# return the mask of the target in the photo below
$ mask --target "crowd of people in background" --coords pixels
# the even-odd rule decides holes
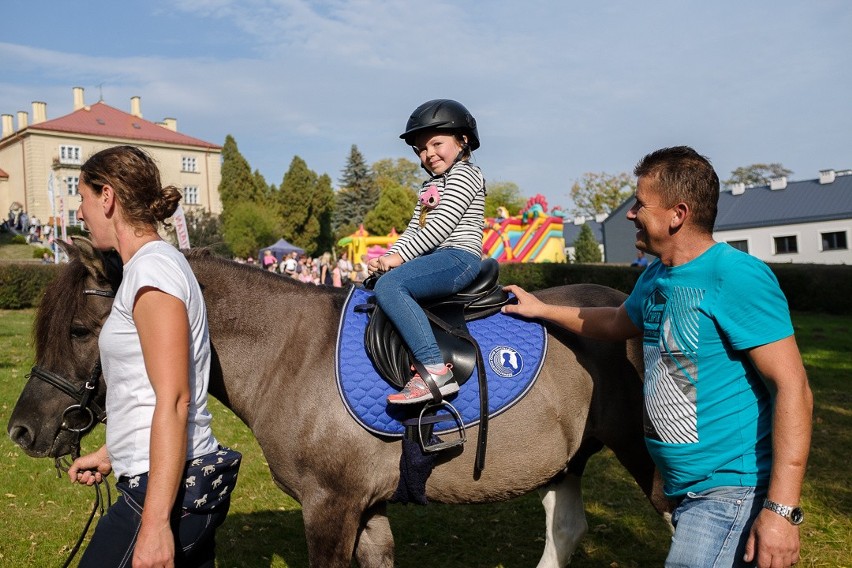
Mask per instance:
[[[270,250],[266,250],[259,259],[235,257],[234,261],[246,264],[256,265],[266,270],[292,278],[304,283],[337,287],[343,287],[349,284],[361,285],[368,275],[366,254],[362,257],[360,261],[353,264],[345,250],[336,260],[330,251],[314,258],[309,255],[302,255],[297,252],[292,252],[284,256],[279,260]]]

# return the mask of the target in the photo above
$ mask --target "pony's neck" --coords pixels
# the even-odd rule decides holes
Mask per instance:
[[[275,398],[291,396],[298,398],[299,378],[315,371],[310,368],[321,366],[326,358],[333,361],[333,347],[345,293],[341,290],[305,284],[257,269],[214,258],[189,259],[204,293],[214,359],[211,368],[209,392],[232,410],[250,427],[259,410],[268,404],[267,397],[274,384]]]

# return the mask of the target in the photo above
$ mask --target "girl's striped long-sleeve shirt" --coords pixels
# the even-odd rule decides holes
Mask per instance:
[[[427,213],[425,226],[420,227],[421,204],[418,198],[412,218],[404,232],[389,250],[387,254],[398,253],[405,262],[438,248],[456,248],[466,250],[479,257],[482,253],[483,230],[486,188],[485,181],[480,168],[466,161],[458,161],[448,171],[425,182],[420,191],[420,196],[433,185],[437,188],[440,198],[437,207]]]

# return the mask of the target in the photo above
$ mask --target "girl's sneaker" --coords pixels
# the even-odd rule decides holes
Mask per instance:
[[[388,404],[411,404],[429,401],[433,399],[433,395],[418,372],[414,376],[399,393],[392,394],[387,397]],[[457,381],[453,377],[453,373],[448,365],[447,370],[444,374],[439,375],[435,374],[429,374],[435,382],[440,392],[444,397],[458,392],[459,388]]]

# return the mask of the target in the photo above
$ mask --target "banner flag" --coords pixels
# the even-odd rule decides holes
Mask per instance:
[[[172,222],[174,225],[178,241],[178,247],[181,249],[190,249],[190,243],[186,221],[184,212],[181,205],[178,206],[172,218]]]

